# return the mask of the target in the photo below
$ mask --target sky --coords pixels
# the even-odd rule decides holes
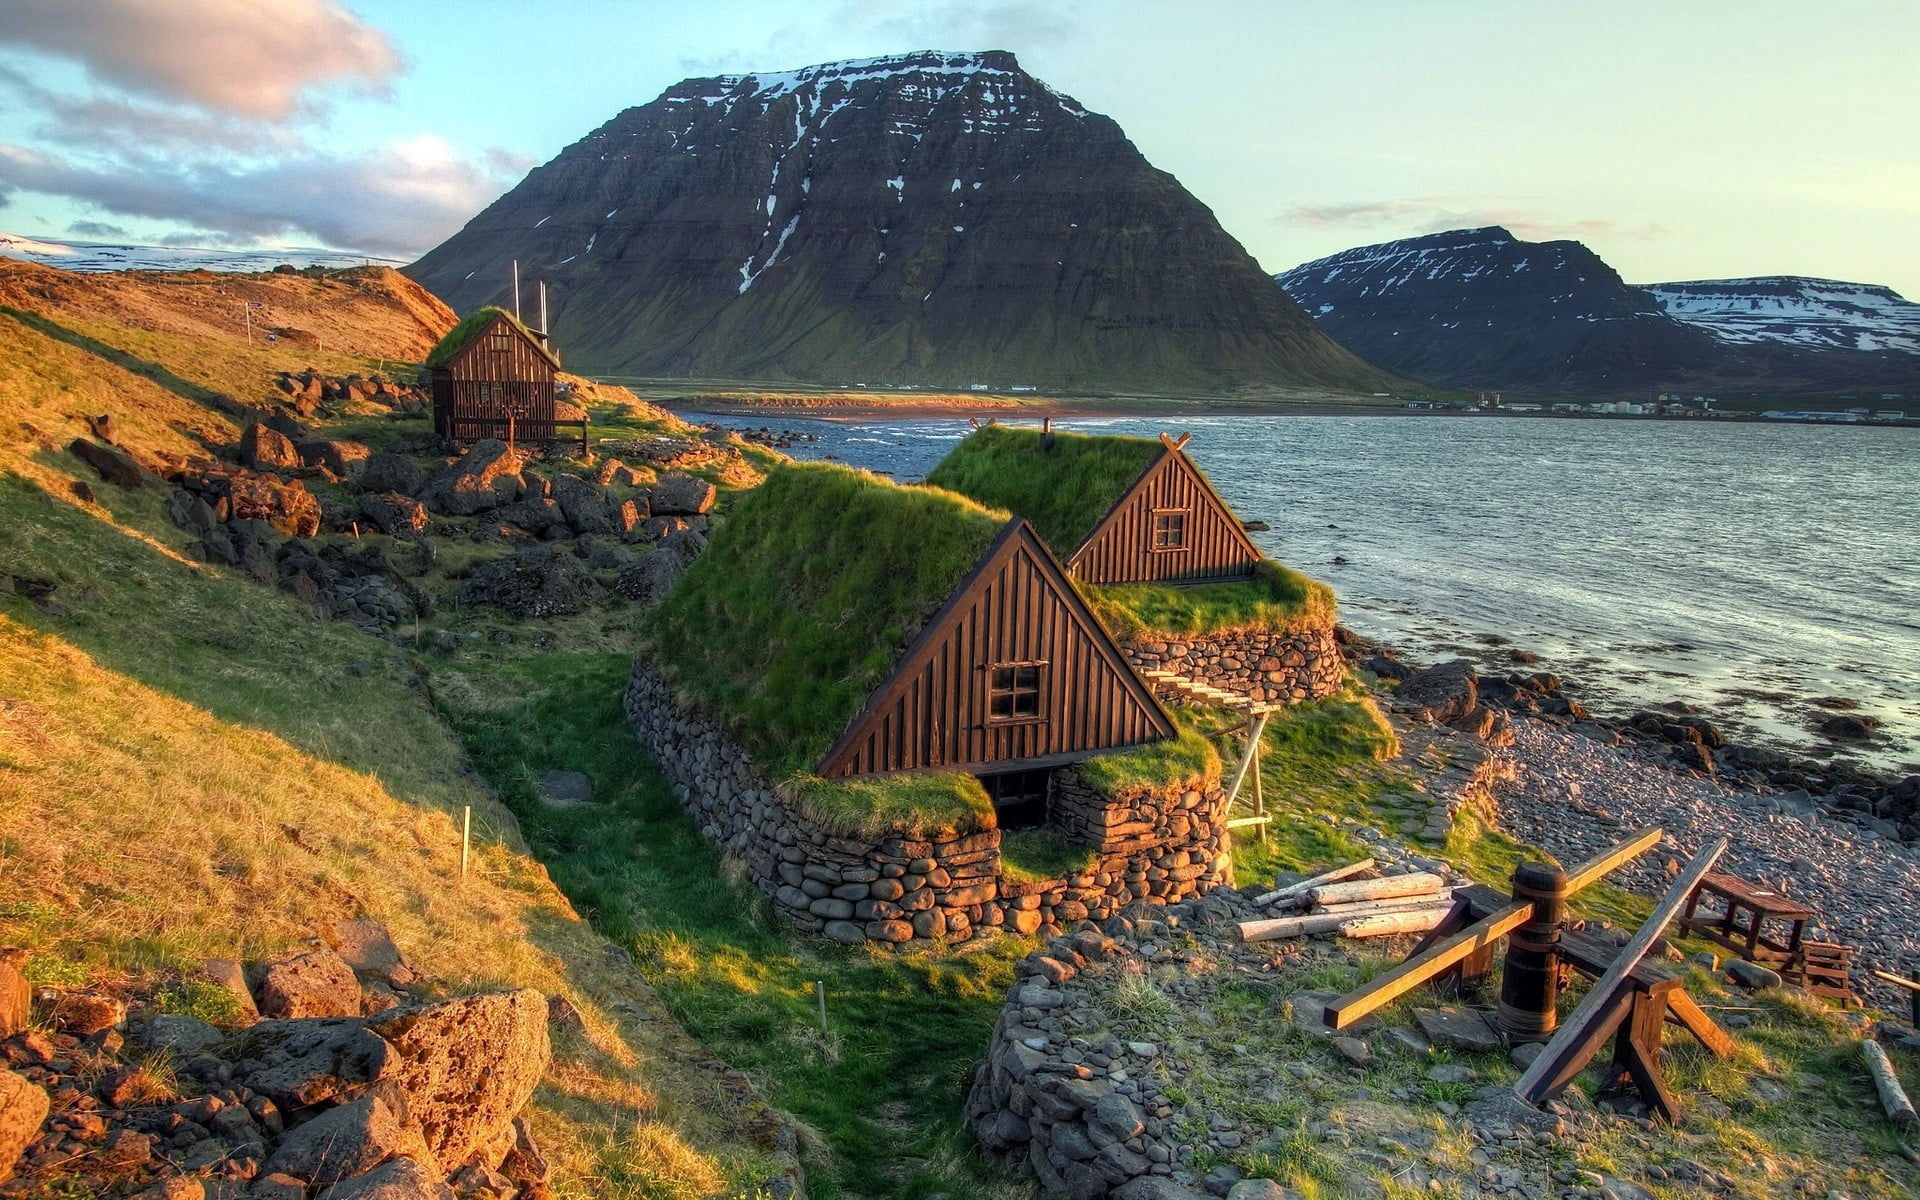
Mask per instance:
[[[1271,272],[1360,244],[1494,222],[1527,239],[1579,238],[1633,282],[1795,273],[1880,283],[1920,297],[1920,0],[918,0],[457,0],[0,0],[0,230],[27,235],[215,246],[326,246],[409,260],[443,239],[525,174],[625,108],[648,102],[683,77],[763,71],[916,50],[1012,49],[1031,73],[1117,121],[1152,163],[1178,177]]]

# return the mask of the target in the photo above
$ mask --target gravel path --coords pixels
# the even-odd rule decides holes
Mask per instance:
[[[1779,798],[1738,791],[1635,758],[1626,752],[1533,720],[1514,720],[1514,779],[1495,788],[1503,826],[1516,838],[1548,849],[1564,861],[1577,861],[1647,824],[1663,827],[1682,853],[1649,853],[1613,878],[1638,892],[1657,893],[1666,887],[1665,857],[1684,857],[1724,833],[1730,841],[1717,869],[1774,886],[1822,914],[1807,936],[1856,946],[1854,988],[1888,1012],[1908,1012],[1908,994],[1870,979],[1869,966],[1910,975],[1920,970],[1920,856],[1912,849]]]

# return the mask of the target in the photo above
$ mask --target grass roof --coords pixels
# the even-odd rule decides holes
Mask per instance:
[[[950,492],[895,484],[876,475],[830,464],[797,464],[774,469],[764,484],[747,494],[714,532],[710,545],[662,600],[642,631],[654,661],[679,691],[724,724],[776,781],[807,775],[861,709],[873,689],[890,674],[902,653],[980,558],[1008,517]]]
[[[1254,579],[1203,584],[1140,583],[1109,585],[1080,584],[1081,590],[1104,626],[1122,638],[1155,635],[1182,638],[1258,629],[1280,631],[1331,626],[1338,611],[1333,590],[1328,585],[1275,562],[1266,559],[1257,565]]]
[[[1127,490],[1165,450],[1157,439],[1055,432],[1050,446],[1043,449],[1041,430],[992,424],[983,426],[955,447],[925,480],[928,485],[948,489],[1027,518],[1062,558],[1078,547]]]
[[[484,306],[465,317],[432,348],[425,360],[425,365],[430,368],[446,366],[479,335],[495,316],[502,317],[523,335],[558,369],[559,361],[543,340],[509,312],[496,306]]]

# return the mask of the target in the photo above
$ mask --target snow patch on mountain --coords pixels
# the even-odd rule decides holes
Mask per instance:
[[[1776,344],[1808,348],[1920,354],[1920,306],[1884,286],[1807,277],[1775,276],[1662,283],[1642,286],[1670,316],[1734,344]]]
[[[268,271],[284,263],[299,268],[314,266],[336,269],[369,265],[401,267],[403,261],[319,248],[289,248],[254,250],[238,250],[50,240],[0,233],[0,257],[18,259],[80,272],[103,272],[125,270],[204,270],[241,273]]]

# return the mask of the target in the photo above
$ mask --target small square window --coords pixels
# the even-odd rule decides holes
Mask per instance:
[[[1041,696],[1045,663],[1019,663],[992,666],[989,681],[989,720],[999,721],[1032,720],[1041,718]]]
[[[493,353],[509,353],[512,345],[512,337],[507,331],[494,331],[488,335],[488,350]]]
[[[1185,548],[1185,510],[1162,510],[1154,512],[1153,550],[1171,550]]]

